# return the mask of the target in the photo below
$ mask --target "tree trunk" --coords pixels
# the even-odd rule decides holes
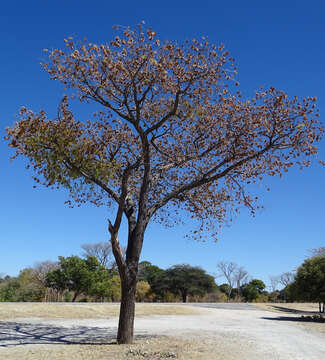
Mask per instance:
[[[133,341],[134,319],[135,315],[135,305],[136,283],[136,274],[132,276],[130,273],[121,277],[121,290],[122,292],[120,308],[119,322],[117,338],[117,344],[131,344]]]
[[[130,214],[129,223],[128,243],[125,256],[124,258],[123,252],[118,240],[118,228],[109,221],[109,231],[111,235],[111,241],[113,253],[117,264],[121,282],[121,299],[119,321],[117,340],[117,344],[131,344],[133,340],[134,319],[135,313],[135,301],[137,277],[139,260],[142,247],[145,228],[147,224],[143,219],[136,224],[135,220],[133,220]]]
[[[73,297],[72,302],[76,302],[75,301],[77,298],[79,294],[79,292],[75,292]]]
[[[187,301],[187,291],[182,291],[182,299],[183,303],[186,303]]]

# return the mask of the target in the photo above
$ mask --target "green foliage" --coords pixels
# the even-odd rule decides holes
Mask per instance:
[[[152,291],[155,295],[155,300],[164,300],[164,296],[166,295],[167,288],[164,279],[164,270],[155,265],[152,265],[149,261],[144,261],[140,263],[139,262],[138,281],[147,281]]]
[[[263,295],[262,293],[266,286],[262,280],[254,279],[247,284],[242,287],[242,295],[244,296],[245,300],[250,302],[258,300]]]
[[[108,298],[113,302],[119,302],[121,299],[121,283],[120,276],[116,274],[109,278],[108,283]]]
[[[220,291],[225,294],[227,295],[229,291],[229,285],[225,283],[223,285],[222,283],[219,287]]]
[[[321,256],[316,256],[310,259],[306,259],[304,263],[298,268],[295,280],[291,285],[289,285],[287,290],[290,297],[299,300],[314,302],[325,303],[325,256],[323,255]]]
[[[18,278],[11,278],[1,284],[0,293],[0,301],[3,302],[11,302],[20,301],[20,283]]]
[[[137,283],[136,292],[136,301],[139,302],[150,301],[152,298],[151,293],[151,289],[149,283],[146,281],[142,280]]]
[[[176,295],[178,294],[181,295],[183,302],[187,302],[187,295],[198,295],[202,296],[208,292],[211,292],[217,289],[217,287],[212,276],[206,274],[205,270],[198,267],[193,267],[186,264],[176,265],[166,270],[162,278],[165,288]]]
[[[47,286],[51,287],[62,292],[65,290],[73,291],[74,295],[72,301],[75,301],[77,297],[81,294],[99,297],[103,297],[108,296],[107,289],[109,285],[108,280],[108,272],[106,268],[100,264],[96,257],[91,256],[86,259],[83,259],[77,256],[66,257],[59,257],[59,268],[52,271],[47,274],[46,279]]]
[[[44,298],[45,291],[44,287],[37,281],[34,270],[30,268],[27,268],[20,271],[19,277],[8,277],[1,283],[0,290],[0,301],[14,302],[17,301],[23,302],[30,301],[40,301]]]

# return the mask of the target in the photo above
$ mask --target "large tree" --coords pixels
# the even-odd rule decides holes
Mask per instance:
[[[165,283],[166,290],[168,290],[176,295],[181,295],[182,300],[184,303],[188,301],[187,300],[188,295],[200,295],[202,296],[207,293],[217,289],[213,276],[209,275],[202,269],[198,267],[194,267],[187,264],[182,264],[178,265],[175,265],[165,271],[162,277],[162,282]]]
[[[297,273],[294,281],[289,288],[289,292],[295,293],[296,299],[301,300],[313,302],[315,301],[319,303],[319,312],[325,312],[325,255],[319,255],[305,260],[303,264],[297,269]]]
[[[12,127],[7,129],[10,146],[17,149],[16,155],[26,155],[35,171],[35,180],[47,186],[68,188],[77,204],[88,201],[98,205],[106,204],[114,210],[116,214],[109,219],[110,240],[121,278],[122,294],[117,342],[132,343],[138,263],[147,226],[151,220],[172,224],[179,212],[188,212],[191,218],[198,220],[198,228],[191,231],[198,239],[216,224],[222,224],[243,205],[253,212],[257,205],[256,199],[247,193],[247,184],[261,181],[264,175],[280,175],[296,163],[302,168],[310,163],[305,159],[317,152],[315,144],[322,137],[323,129],[316,118],[315,97],[300,101],[272,88],[257,92],[252,99],[246,100],[236,91],[234,77],[236,73],[233,60],[223,46],[210,45],[207,39],[186,41],[182,45],[172,41],[159,42],[155,32],[140,25],[136,29],[124,28],[116,29],[121,32],[108,44],[99,45],[67,39],[65,50],[55,49],[50,52],[50,61],[43,66],[52,79],[62,82],[82,103],[95,102],[101,107],[93,119],[85,122],[77,119],[68,106],[68,97],[64,95],[56,118],[48,119],[44,111],[37,113],[22,107],[19,121]],[[123,216],[128,224],[127,251],[123,255],[118,236]]]
[[[262,293],[266,286],[262,280],[257,279],[253,279],[247,284],[242,287],[242,293],[246,300],[250,302],[256,300]]]
[[[73,303],[80,294],[100,296],[104,296],[105,292],[104,286],[108,289],[108,271],[104,266],[100,264],[97,258],[93,256],[88,256],[86,260],[76,256],[65,257],[59,256],[59,268],[49,271],[46,275],[46,286],[54,288],[62,291],[66,290],[73,291],[74,294],[72,300]]]

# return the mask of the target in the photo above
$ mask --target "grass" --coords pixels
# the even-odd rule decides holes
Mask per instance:
[[[319,309],[318,308],[318,303],[254,303],[254,305],[264,310],[266,310],[279,313],[304,314],[314,314],[318,313]]]
[[[241,350],[239,344],[235,342],[212,339],[196,338],[188,339],[162,336],[145,339],[136,339],[133,345],[117,345],[113,343],[104,345],[47,345],[25,346],[19,346],[4,348],[0,348],[0,359],[15,360],[19,359],[28,360],[128,360],[170,360],[174,359],[179,360],[234,360],[240,358]]]
[[[74,319],[103,318],[108,318],[117,317],[119,314],[119,304],[68,304],[44,303],[19,303],[1,304],[0,302],[0,319],[29,318]],[[155,315],[201,315],[204,310],[191,307],[186,307],[174,305],[144,304],[136,304],[136,316],[139,317]]]

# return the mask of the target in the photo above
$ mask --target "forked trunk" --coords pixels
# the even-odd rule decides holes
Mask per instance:
[[[143,226],[129,228],[128,245],[124,259],[123,253],[118,241],[117,232],[109,221],[109,230],[111,234],[111,241],[113,253],[117,264],[121,282],[121,297],[119,321],[117,340],[117,344],[131,344],[133,341],[134,319],[135,315],[135,300],[138,266],[143,241],[143,237],[145,228],[145,223]]]
[[[122,292],[120,308],[119,322],[117,338],[117,344],[131,344],[133,341],[134,319],[135,315],[135,304],[136,282],[136,277],[131,279],[130,275],[121,276],[121,288]]]

